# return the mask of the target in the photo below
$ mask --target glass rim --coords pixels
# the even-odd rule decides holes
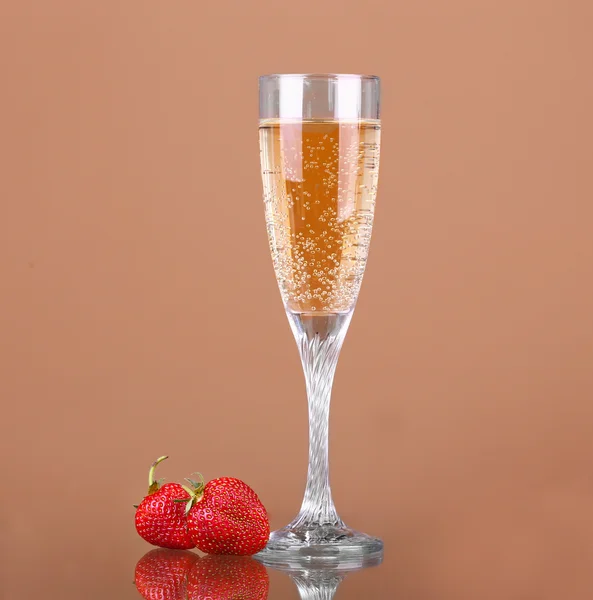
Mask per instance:
[[[259,76],[259,81],[270,79],[285,79],[289,78],[306,79],[336,80],[337,79],[355,79],[373,81],[380,81],[380,76],[375,75],[344,73],[288,73],[284,74],[280,73],[273,73]]]

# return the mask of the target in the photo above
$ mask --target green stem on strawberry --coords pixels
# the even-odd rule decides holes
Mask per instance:
[[[154,478],[155,471],[157,466],[162,462],[168,458],[168,456],[161,456],[152,464],[149,471],[148,482],[149,487],[148,488],[148,495],[152,494],[159,490],[162,480],[157,481]]]
[[[205,482],[204,477],[199,473],[191,473],[198,475],[200,481],[195,481],[187,477],[186,480],[192,487],[191,488],[182,484],[181,487],[189,494],[189,499],[180,499],[173,501],[178,503],[182,502],[186,503],[186,515],[196,503],[202,500],[204,494]]]
[[[204,477],[201,473],[197,472],[194,472],[190,475],[197,475],[198,477],[198,481],[196,481],[190,478],[185,478],[185,482],[186,481],[196,490],[200,490],[204,488],[206,482],[205,481]]]

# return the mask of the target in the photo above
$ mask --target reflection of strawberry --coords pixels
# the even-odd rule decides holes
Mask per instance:
[[[199,560],[193,567],[189,573],[187,587],[187,600],[200,600],[204,599],[215,600],[264,600],[268,598],[269,580],[266,568],[260,563],[249,557],[243,556],[207,556]]]
[[[270,530],[268,517],[265,509],[257,495],[246,483],[234,478],[223,477],[211,481],[204,486],[190,480],[196,489],[189,504],[188,526],[191,537],[197,548],[202,551],[211,554],[252,555],[264,548],[268,540]]]
[[[192,552],[166,549],[154,549],[143,556],[136,565],[135,576],[135,584],[140,594],[147,600],[187,600],[187,582],[190,570],[198,560],[198,556]]]
[[[168,483],[161,486],[160,482],[154,481],[154,472],[159,463],[168,458],[164,455],[152,464],[149,473],[149,486],[147,495],[137,508],[135,519],[136,528],[140,536],[151,544],[165,548],[178,549],[189,549],[195,546],[188,532],[184,504],[175,501],[190,500],[190,495],[178,483]]]

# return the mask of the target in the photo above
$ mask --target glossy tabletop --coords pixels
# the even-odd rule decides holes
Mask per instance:
[[[417,535],[415,540],[402,533],[402,540],[392,535],[387,537],[384,561],[381,565],[354,571],[318,571],[286,572],[265,568],[251,558],[206,557],[194,552],[153,549],[130,530],[113,536],[107,528],[105,538],[91,539],[84,545],[67,549],[58,541],[30,539],[29,548],[19,547],[3,556],[2,598],[6,600],[50,598],[65,600],[137,600],[141,598],[190,600],[238,598],[286,599],[335,597],[341,600],[366,598],[407,600],[482,599],[550,600],[557,599],[585,600],[593,595],[593,575],[585,537],[553,535],[548,546],[542,537],[526,535],[525,528],[493,523],[474,524],[474,531],[460,529],[455,536],[438,529],[431,535]],[[82,539],[84,526],[81,522],[79,534]]]

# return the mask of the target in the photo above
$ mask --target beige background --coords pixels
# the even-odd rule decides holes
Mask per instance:
[[[2,3],[1,16],[0,394],[3,461],[0,564],[6,598],[136,597],[130,584],[134,563],[148,547],[134,533],[131,505],[143,497],[147,465],[162,452],[172,456],[160,473],[172,480],[199,469],[209,478],[225,474],[243,478],[260,493],[277,527],[288,521],[299,507],[306,470],[306,402],[296,349],[283,313],[266,241],[257,148],[257,75],[268,72],[372,72],[383,77],[383,150],[376,223],[367,275],[337,373],[331,428],[332,484],[337,505],[348,523],[387,539],[386,563],[377,576],[344,583],[356,598],[391,586],[384,597],[418,600],[452,598],[585,599],[593,593],[593,117],[593,6],[587,1],[349,1],[257,2],[40,0]]]

